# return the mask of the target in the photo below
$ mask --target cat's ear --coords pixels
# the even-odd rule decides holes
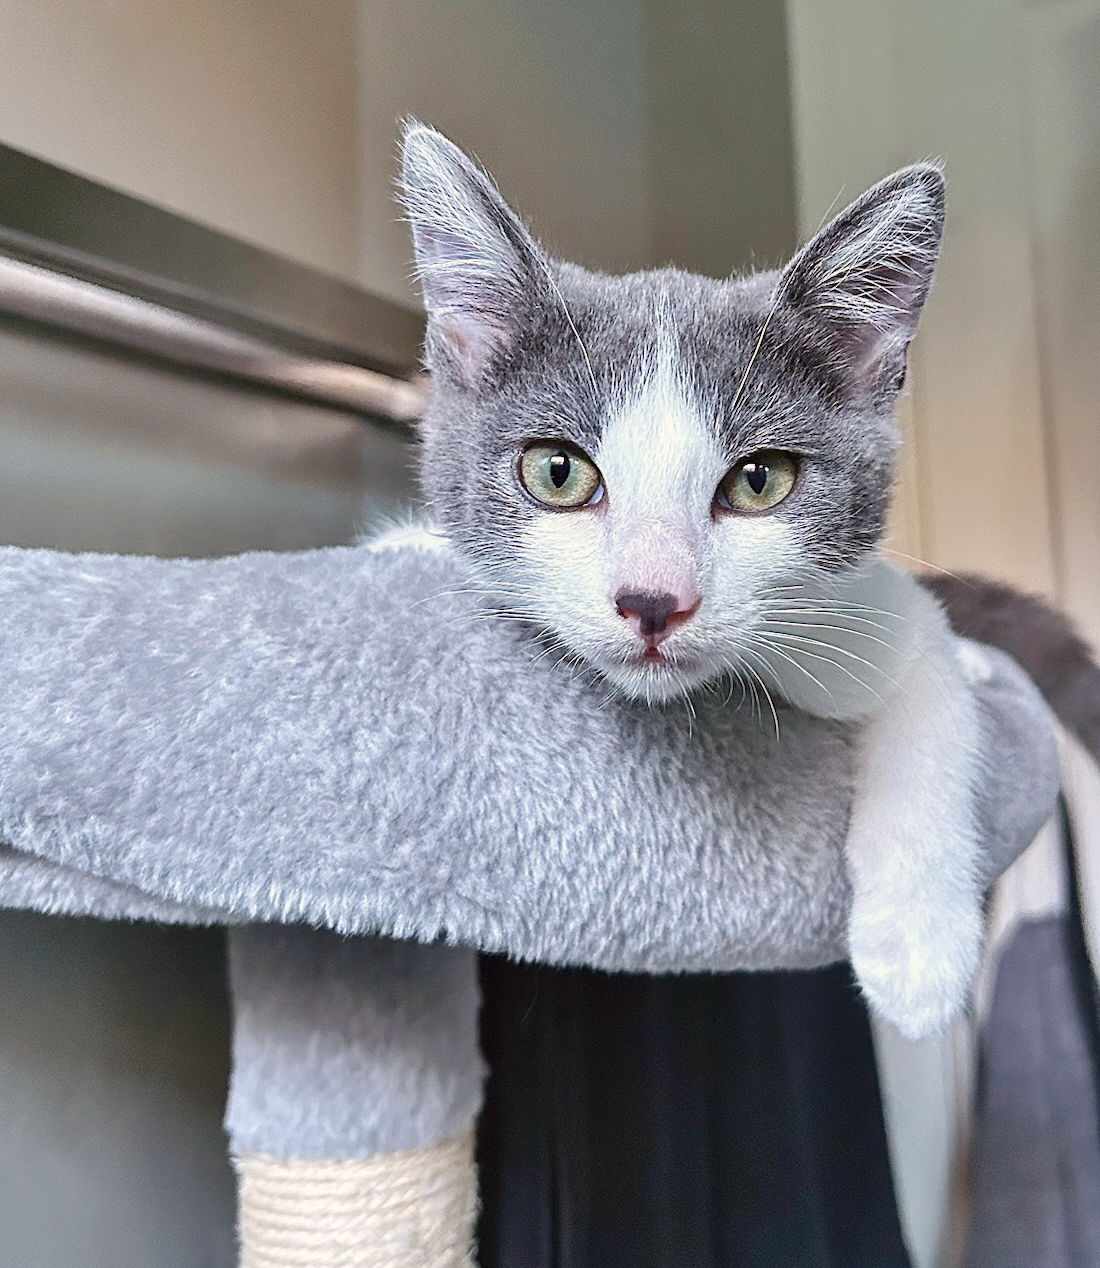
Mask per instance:
[[[929,289],[942,235],[945,199],[944,182],[940,166],[924,162],[900,170],[874,186],[815,235],[794,257],[781,276],[781,300],[825,328],[836,348],[841,367],[856,391],[885,380],[899,383],[904,372],[905,354]]]
[[[411,226],[418,275],[428,318],[427,356],[432,370],[452,370],[470,386],[478,384],[497,358],[509,351],[518,337],[525,317],[546,276],[546,263],[537,244],[486,174],[455,145],[434,129],[412,120],[405,126],[401,158],[401,197]]]

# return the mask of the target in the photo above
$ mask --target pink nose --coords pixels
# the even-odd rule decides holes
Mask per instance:
[[[699,595],[677,595],[669,593],[630,592],[623,590],[616,595],[614,601],[619,615],[630,622],[639,636],[652,648],[667,638],[676,626],[690,619],[699,606]]]

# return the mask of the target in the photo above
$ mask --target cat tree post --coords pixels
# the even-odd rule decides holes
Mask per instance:
[[[471,1265],[477,1198],[473,1122],[480,1103],[482,1066],[477,1047],[476,957],[464,949],[341,936],[300,927],[252,926],[230,930],[230,968],[234,1013],[233,1070],[226,1119],[239,1186],[240,1268],[462,1268]]]

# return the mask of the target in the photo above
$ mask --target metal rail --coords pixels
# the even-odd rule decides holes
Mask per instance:
[[[419,413],[424,384],[416,377],[423,320],[412,310],[313,269],[0,144],[0,315],[33,321],[150,356],[344,408],[405,422]]]

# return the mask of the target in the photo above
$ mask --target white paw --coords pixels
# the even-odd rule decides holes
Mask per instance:
[[[970,988],[980,960],[982,940],[982,916],[979,896],[973,895],[947,902],[918,900],[900,907],[887,919],[881,911],[872,916],[853,908],[849,930],[849,948],[853,968],[870,1006],[908,1038],[917,1039],[942,1032],[967,1004]]]

